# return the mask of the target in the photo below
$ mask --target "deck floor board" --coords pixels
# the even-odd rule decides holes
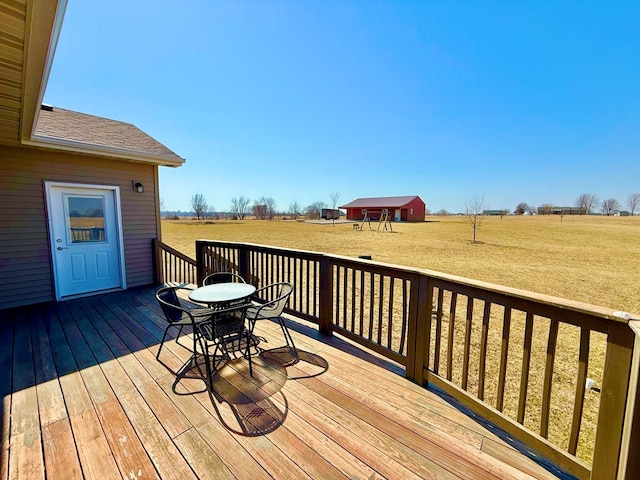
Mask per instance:
[[[2,401],[0,480],[19,478],[147,478],[298,479],[357,478],[543,479],[557,478],[430,391],[403,379],[400,367],[337,337],[323,337],[307,323],[294,321],[292,333],[302,355],[299,363],[285,367],[268,355],[254,357],[254,376],[250,378],[245,360],[239,359],[226,365],[213,381],[215,393],[210,396],[196,368],[176,382],[176,373],[189,358],[191,352],[175,342],[177,329],[170,331],[158,363],[155,357],[166,324],[154,296],[154,286],[57,303],[37,305],[0,312],[0,390]],[[265,321],[257,323],[256,333],[265,339],[264,348],[275,348],[283,341],[279,325]],[[190,343],[188,328],[179,341],[189,347]]]

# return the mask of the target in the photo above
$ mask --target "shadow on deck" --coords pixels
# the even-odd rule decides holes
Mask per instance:
[[[213,393],[207,393],[197,368],[184,372],[173,393],[171,387],[190,354],[173,340],[167,342],[159,363],[154,359],[165,324],[154,297],[154,286],[57,303],[0,311],[0,391],[2,395],[2,448],[0,478],[46,478],[66,478],[213,478],[466,478],[470,479],[557,478],[510,446],[496,434],[470,418],[439,395],[405,380],[402,368],[335,336],[326,338],[305,322],[290,322],[301,360],[285,367],[281,356],[287,353],[274,349],[255,358],[255,375],[249,378],[244,360],[234,360],[221,367],[212,382]],[[281,332],[276,324],[260,321],[255,330],[265,341],[265,348],[277,347]]]

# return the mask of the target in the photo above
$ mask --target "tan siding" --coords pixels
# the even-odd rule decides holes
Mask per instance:
[[[79,155],[58,153],[41,150],[0,147],[0,308],[54,300],[44,188],[44,181],[120,186],[120,190],[127,283],[129,287],[154,283],[153,269],[152,239],[156,237],[156,200],[155,182],[157,166],[145,164],[93,158]],[[142,182],[145,190],[142,194],[133,191],[132,184],[133,180]]]

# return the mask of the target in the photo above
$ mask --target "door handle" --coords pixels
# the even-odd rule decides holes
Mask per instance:
[[[59,246],[58,245],[57,250],[61,250],[68,249],[68,247],[65,247]]]

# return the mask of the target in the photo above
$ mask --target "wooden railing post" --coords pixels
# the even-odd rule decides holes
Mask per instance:
[[[197,285],[202,285],[206,273],[205,262],[205,250],[206,242],[196,240],[196,265],[197,281]]]
[[[620,467],[621,471],[619,477],[628,480],[634,480],[640,478],[640,446],[640,332],[640,320],[632,320],[628,323],[635,336],[630,378],[629,393],[625,418],[625,423],[622,442],[623,446],[623,453],[620,457]]]
[[[250,252],[248,248],[241,244],[238,248],[238,274],[252,284],[259,288],[261,286],[256,284],[256,279],[254,279],[251,273],[251,261]]]
[[[332,266],[329,258],[323,256],[319,261],[319,331],[324,334],[332,335],[333,317],[333,306],[335,303],[333,296],[334,295]]]
[[[608,332],[606,353],[595,443],[591,479],[613,479],[617,478],[618,469],[620,456],[622,452],[622,436],[627,397],[629,387],[634,340],[633,332],[625,322],[610,322]]]
[[[411,294],[408,318],[407,351],[406,377],[421,385],[425,384],[424,366],[428,365],[429,357],[429,351],[431,319],[431,314],[433,298],[433,288],[430,284],[428,276],[423,275],[418,275],[411,280]]]
[[[161,242],[155,237],[152,241],[153,254],[154,264],[154,276],[156,284],[160,284],[164,283],[164,267],[162,263],[162,254],[159,243]]]

